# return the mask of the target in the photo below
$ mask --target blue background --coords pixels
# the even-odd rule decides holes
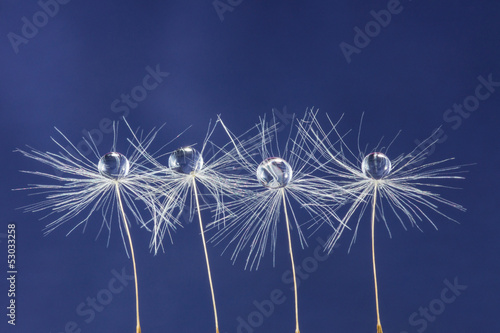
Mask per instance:
[[[82,332],[134,332],[135,323],[133,285],[128,285],[88,323],[75,312],[78,305],[108,287],[112,270],[132,272],[131,263],[124,253],[119,233],[113,233],[108,248],[105,236],[94,240],[101,222],[96,214],[93,225],[83,234],[80,229],[67,237],[68,224],[44,238],[42,214],[26,214],[14,209],[41,199],[11,189],[45,181],[18,171],[43,169],[40,164],[12,151],[28,144],[44,151],[59,151],[49,136],[58,137],[54,125],[77,144],[83,132],[98,129],[102,119],[118,120],[126,111],[113,112],[112,102],[141,84],[149,66],[170,74],[127,114],[130,125],[147,129],[167,123],[159,139],[166,142],[191,125],[189,131],[177,141],[178,145],[203,142],[209,120],[219,114],[236,134],[243,132],[272,110],[300,115],[312,106],[336,119],[344,112],[341,128],[355,130],[348,138],[351,145],[356,143],[356,132],[364,111],[361,144],[373,147],[383,135],[387,143],[402,129],[390,152],[396,155],[408,152],[440,126],[447,139],[437,145],[430,162],[454,156],[457,164],[470,164],[465,181],[449,182],[461,190],[438,190],[444,196],[467,207],[466,214],[443,206],[443,212],[460,221],[459,225],[432,214],[439,231],[422,222],[423,234],[414,228],[406,232],[391,214],[392,240],[382,226],[377,231],[377,249],[382,323],[386,332],[498,332],[499,291],[498,192],[500,86],[460,123],[445,120],[446,111],[475,93],[479,76],[500,82],[500,1],[441,1],[403,0],[387,26],[371,32],[370,42],[347,60],[339,45],[344,42],[354,46],[355,28],[365,29],[374,19],[370,12],[383,10],[393,1],[232,1],[232,10],[219,15],[211,1],[72,1],[60,5],[57,13],[40,24],[39,30],[16,47],[9,39],[10,32],[22,37],[23,16],[31,23],[42,7],[35,1],[2,1],[0,12],[0,111],[1,182],[0,276],[1,332],[62,332],[72,320]],[[214,332],[212,309],[198,225],[192,222],[174,235],[174,245],[166,244],[166,253],[154,257],[148,250],[149,234],[133,227],[138,261],[143,332]],[[302,279],[300,294],[301,332],[375,332],[375,312],[368,221],[365,217],[354,249],[347,254],[351,233],[345,233],[337,250]],[[238,317],[254,324],[253,332],[294,332],[293,297],[289,282],[282,277],[289,268],[284,225],[279,226],[277,265],[273,268],[269,254],[258,272],[243,271],[243,261],[232,265],[227,255],[219,256],[221,248],[209,247],[222,333],[238,332]],[[17,326],[7,325],[6,242],[7,223],[17,224]],[[438,304],[447,279],[453,281],[468,287],[431,321],[412,326],[408,318],[420,308]],[[265,301],[276,288],[287,298],[267,316],[256,314],[255,302]],[[297,264],[311,263],[317,243],[314,235],[307,250],[295,252]],[[113,135],[105,134],[98,148],[103,153],[110,149]],[[213,140],[225,141],[224,133],[218,130]],[[327,230],[317,236],[327,237]]]

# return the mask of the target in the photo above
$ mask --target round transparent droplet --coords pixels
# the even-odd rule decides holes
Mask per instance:
[[[276,188],[280,188],[286,186],[290,181],[292,177],[293,173],[292,169],[288,162],[281,158],[276,157],[272,157],[265,160],[258,166],[256,174],[257,178],[264,186],[275,189]]]
[[[203,166],[203,159],[200,153],[194,149],[190,147],[185,147],[178,149],[171,154],[168,161],[170,169],[177,172],[187,174],[194,172],[200,171]]]
[[[101,157],[98,164],[98,169],[101,175],[115,180],[123,177],[127,176],[130,167],[128,159],[123,155],[117,152],[110,152]]]
[[[381,179],[385,177],[390,173],[391,169],[391,163],[389,158],[384,154],[379,152],[375,152],[368,155],[363,159],[362,166],[362,172],[368,177],[374,179]]]

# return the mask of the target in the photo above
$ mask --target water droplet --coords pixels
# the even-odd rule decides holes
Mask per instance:
[[[117,152],[110,152],[101,157],[98,164],[98,169],[101,175],[116,180],[120,178],[124,177],[128,175],[130,165],[128,159],[123,155]]]
[[[363,159],[362,166],[362,172],[368,177],[374,179],[379,179],[383,178],[389,174],[391,170],[391,163],[389,158],[384,154],[379,152],[375,152],[368,155]]]
[[[184,147],[178,149],[171,154],[168,161],[169,167],[171,170],[181,173],[188,174],[199,171],[203,168],[203,159],[200,153],[194,149],[190,147]]]
[[[275,189],[283,187],[287,185],[290,181],[294,172],[288,162],[281,158],[276,157],[272,157],[265,160],[258,166],[256,174],[257,178],[264,186]]]

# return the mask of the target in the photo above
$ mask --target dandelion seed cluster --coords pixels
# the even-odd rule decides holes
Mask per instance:
[[[26,206],[26,211],[36,212],[46,210],[62,215],[47,225],[48,232],[83,214],[71,231],[82,225],[86,226],[94,212],[102,211],[102,226],[111,231],[111,221],[118,220],[127,232],[132,251],[132,244],[125,210],[129,211],[142,228],[152,233],[150,247],[156,253],[163,248],[163,239],[177,228],[185,210],[189,210],[189,220],[198,215],[207,263],[209,267],[204,231],[216,230],[210,241],[234,248],[231,259],[236,260],[242,252],[247,252],[245,268],[257,269],[268,248],[272,252],[274,265],[278,229],[277,224],[286,221],[292,267],[293,262],[291,229],[302,247],[308,244],[301,228],[309,223],[314,232],[326,225],[331,233],[324,247],[330,253],[345,230],[353,230],[352,245],[355,241],[361,219],[371,201],[372,207],[372,231],[374,227],[376,213],[389,229],[382,203],[389,206],[404,228],[403,217],[420,230],[419,222],[426,220],[437,229],[424,208],[450,220],[438,207],[439,203],[465,211],[461,206],[445,199],[427,189],[442,186],[433,182],[437,179],[463,179],[459,174],[461,166],[445,166],[450,159],[425,164],[426,152],[432,145],[427,144],[425,149],[416,148],[408,154],[397,157],[392,162],[387,155],[388,148],[373,152],[360,159],[365,153],[354,154],[345,143],[335,124],[330,120],[331,129],[324,130],[317,118],[317,112],[310,109],[301,120],[294,122],[295,135],[290,134],[282,150],[278,146],[277,120],[268,121],[264,116],[256,126],[241,136],[233,135],[219,117],[215,126],[210,126],[200,151],[186,145],[168,154],[147,152],[159,130],[153,130],[145,136],[130,129],[133,139],[129,141],[133,151],[128,158],[116,151],[116,141],[110,153],[100,155],[95,144],[91,146],[98,163],[84,156],[63,134],[59,132],[76,152],[65,150],[63,145],[54,140],[64,153],[48,153],[34,149],[30,151],[17,150],[25,156],[43,163],[61,172],[63,177],[41,172],[25,171],[60,183],[56,185],[34,185],[28,188],[42,191],[48,195],[44,201]],[[225,145],[215,145],[210,139],[217,124],[222,126],[230,139]],[[204,227],[200,213],[205,209],[213,212],[213,221]],[[218,331],[214,292],[208,267],[216,325]],[[294,213],[295,204],[305,212],[306,219]],[[298,297],[295,285],[296,323],[298,332]],[[141,202],[147,209],[140,211],[134,202]],[[168,155],[168,167],[158,161]],[[209,144],[213,154],[204,160]],[[202,206],[197,196],[204,189]],[[353,228],[349,227],[351,219],[356,221]],[[142,217],[144,211],[151,215],[147,218]],[[340,216],[341,207],[348,207]]]

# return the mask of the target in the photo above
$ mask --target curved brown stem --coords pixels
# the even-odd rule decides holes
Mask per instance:
[[[200,229],[201,234],[203,243],[206,262],[212,298],[213,304],[214,313],[215,321],[216,333],[219,333],[218,319],[216,305],[215,297],[210,267],[206,243],[202,221],[199,202],[198,195],[197,187],[195,177],[193,177],[193,184],[194,194],[196,202],[199,221]]]
[[[372,212],[371,225],[372,250],[373,273],[374,275],[375,294],[376,302],[377,324],[377,333],[383,333],[380,318],[378,292],[377,275],[376,271],[375,254],[375,236],[374,238],[375,222],[376,205],[378,185],[376,183],[375,186],[373,196]]]
[[[293,278],[294,284],[295,306],[296,325],[296,329],[295,333],[300,333],[299,327],[298,306],[298,294],[296,276],[295,268],[294,259],[291,240],[289,219],[287,211],[286,200],[284,189],[280,189],[282,190],[283,202],[284,211],[285,215],[287,232],[288,236],[289,250],[292,268]]]
[[[136,333],[141,333],[140,321],[139,310],[139,297],[138,286],[137,273],[135,257],[133,245],[131,236],[123,206],[121,198],[119,186],[118,181],[116,184],[116,191],[119,205],[122,215],[123,219],[123,223],[125,228],[128,239],[131,252],[134,274],[135,287],[136,299],[136,318],[137,324],[136,329]]]

